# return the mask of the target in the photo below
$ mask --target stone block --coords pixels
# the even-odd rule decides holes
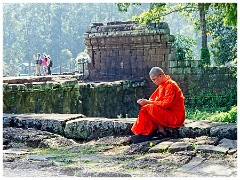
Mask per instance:
[[[137,43],[136,44],[142,43],[142,39],[141,36],[134,36],[133,39],[133,43]]]
[[[210,130],[210,136],[212,136],[217,137],[221,139],[225,138],[235,140],[237,139],[237,128],[236,124],[222,124],[222,125],[214,127],[213,126]]]
[[[151,48],[150,50],[149,48],[149,53],[147,54],[151,55],[155,55],[156,53],[156,49],[155,48]]]
[[[193,67],[198,67],[199,63],[200,62],[196,60],[192,60],[191,62],[190,60],[190,66]]]
[[[161,37],[161,42],[168,42],[168,38],[166,34],[162,34]]]
[[[160,153],[165,152],[169,149],[168,148],[174,143],[170,141],[164,141],[166,142],[162,142],[153,147],[149,149],[149,153]]]
[[[84,140],[88,140],[97,139],[101,137],[123,134],[124,133],[130,133],[130,126],[131,126],[133,122],[130,118],[125,121],[127,122],[121,121],[117,122],[116,120],[112,121],[111,119],[103,118],[85,118],[81,119],[77,119],[66,122],[66,125],[64,131],[67,138],[79,139]]]
[[[210,145],[198,145],[196,146],[196,150],[197,152],[206,153],[212,153],[223,154],[227,154],[227,150],[228,152],[229,148],[222,147]]]
[[[180,67],[176,68],[171,68],[171,74],[174,74],[179,75],[183,74],[183,68],[178,68]]]
[[[189,68],[185,67],[183,70],[183,74],[191,74],[191,68]]]
[[[13,121],[12,117],[6,116],[3,114],[3,127],[9,127],[13,126]]]
[[[219,147],[223,147],[231,149],[236,149],[237,147],[237,140],[233,140],[224,138],[225,139],[220,140],[218,144]]]
[[[189,161],[190,162],[186,164],[179,168],[178,170],[183,171],[189,171],[195,167],[199,166],[205,159],[200,157],[194,157]]]
[[[191,150],[189,151],[193,150],[193,148],[191,144],[190,143],[180,142],[174,142],[173,145],[172,143],[168,149],[168,152],[171,153],[175,153],[181,151],[186,151]]]
[[[155,35],[153,35],[154,42],[161,43],[161,39],[159,34]]]
[[[143,34],[142,39],[143,44],[149,43],[148,42],[148,36],[146,35],[144,35]]]
[[[152,35],[148,35],[147,38],[148,39],[147,42],[149,43],[153,43],[154,41],[154,39]]]
[[[191,137],[193,138],[201,136],[208,136],[210,133],[210,129],[213,127],[220,125],[220,123],[212,123],[209,121],[199,120],[197,121],[186,121],[184,125],[185,126],[180,127],[179,130],[179,136],[182,137]]]

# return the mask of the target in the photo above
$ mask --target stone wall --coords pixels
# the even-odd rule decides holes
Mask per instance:
[[[203,67],[200,60],[179,60],[176,54],[176,50],[172,45],[174,38],[170,33],[168,24],[163,22],[159,23],[154,23],[144,26],[130,22],[114,22],[112,23],[108,23],[106,26],[101,23],[94,23],[84,35],[84,41],[92,61],[93,62],[89,64],[90,74],[89,80],[113,80],[126,79],[145,78],[147,82],[146,89],[146,93],[144,97],[148,98],[150,94],[154,91],[156,87],[150,80],[148,76],[149,70],[154,66],[159,66],[177,82],[183,91],[186,98],[186,105],[190,107],[223,107],[234,105],[237,103],[237,80],[233,72],[236,72],[236,68],[224,67]]]
[[[10,79],[4,76],[3,85],[3,113],[12,113],[16,114],[23,113],[50,113],[73,114],[81,113],[89,117],[106,117],[110,118],[125,117],[132,117],[136,115],[139,109],[139,105],[136,103],[136,99],[141,98],[146,94],[145,90],[146,82],[143,80],[131,80],[107,82],[78,82],[76,76],[66,75],[58,76],[52,75],[54,76],[38,77],[27,77],[29,78],[22,77]]]

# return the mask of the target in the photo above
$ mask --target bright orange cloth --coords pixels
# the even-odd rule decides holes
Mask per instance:
[[[185,118],[185,114],[184,99],[185,99],[181,90],[175,81],[173,81],[167,74],[167,81],[160,85],[150,97],[149,100],[154,101],[154,103],[145,105],[141,107],[138,117],[131,130],[136,135],[148,135],[158,129],[158,125],[164,128],[168,127],[173,128],[177,128],[182,126],[184,122]]]

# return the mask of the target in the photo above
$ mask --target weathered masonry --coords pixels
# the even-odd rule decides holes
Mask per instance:
[[[151,94],[156,87],[151,83],[148,74],[151,67],[156,66],[160,67],[175,80],[178,82],[186,98],[186,105],[193,106],[204,106],[209,104],[209,107],[218,106],[223,106],[236,105],[237,91],[237,80],[233,72],[236,72],[236,67],[203,67],[199,60],[183,59],[178,59],[177,56],[176,50],[173,45],[174,40],[174,36],[170,35],[170,31],[167,23],[163,22],[159,23],[153,23],[145,26],[137,24],[133,22],[111,22],[104,25],[101,23],[93,23],[84,35],[84,41],[92,61],[89,65],[90,73],[89,79],[96,81],[107,80],[134,79],[142,78],[147,80],[146,93],[147,91],[146,98]],[[214,105],[210,104],[214,102]]]
[[[151,67],[156,66],[161,66],[167,72],[169,72],[168,65],[168,59],[171,52],[171,48],[174,38],[171,34],[167,23],[163,22],[149,25],[148,27],[130,22],[115,22],[113,23],[108,23],[106,27],[101,23],[94,23],[84,35],[84,41],[88,51],[88,53],[92,60],[92,62],[89,67],[90,69],[90,79],[107,80],[132,79],[133,78],[146,77]]]

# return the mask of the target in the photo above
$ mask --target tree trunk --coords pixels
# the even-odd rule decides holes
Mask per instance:
[[[200,16],[201,27],[202,33],[202,42],[201,53],[201,57],[202,65],[210,65],[210,56],[207,44],[207,40],[206,27],[206,20],[205,18],[206,12],[209,6],[209,4],[207,4],[199,3],[198,5]]]
[[[207,39],[206,28],[206,24],[205,13],[206,15],[205,11],[205,7],[203,3],[199,3],[198,5],[200,16],[201,25],[202,37],[202,48],[205,47],[207,47]]]

